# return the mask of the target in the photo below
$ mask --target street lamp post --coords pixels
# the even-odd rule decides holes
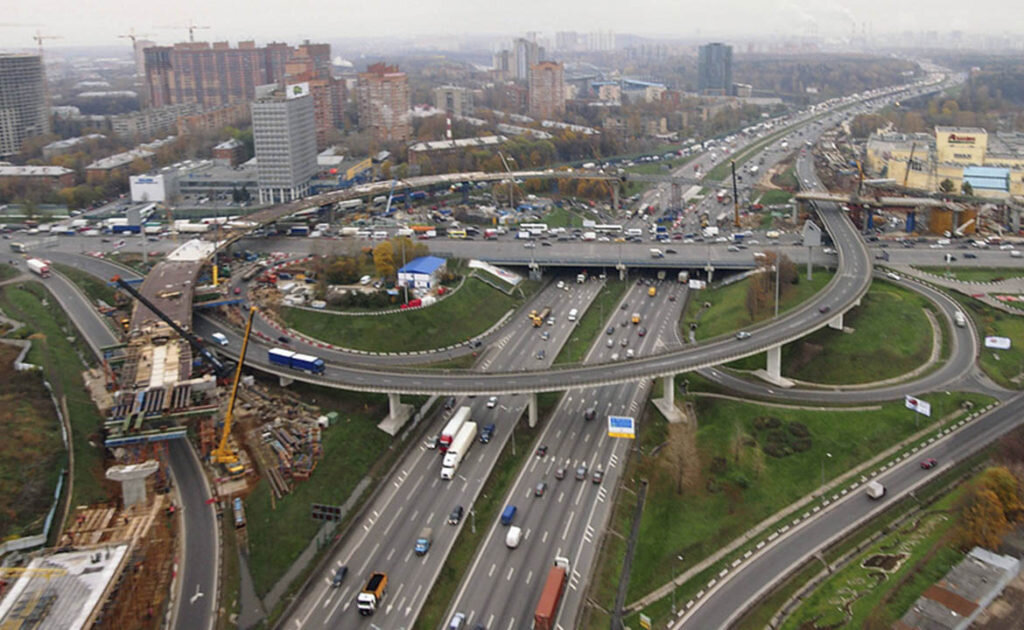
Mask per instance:
[[[825,457],[821,460],[822,467],[821,469],[822,475],[822,487],[826,486],[825,485],[825,462],[826,458],[830,459],[833,455],[829,452],[825,452]]]
[[[672,594],[672,613],[674,618],[677,612],[676,599],[676,589],[678,585],[677,582],[679,570],[679,564],[683,561],[684,557],[682,554],[677,554],[673,579]]]

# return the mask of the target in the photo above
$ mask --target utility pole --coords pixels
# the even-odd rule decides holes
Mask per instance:
[[[739,203],[737,181],[735,166],[735,160],[730,161],[732,178],[733,197],[734,207],[734,228],[740,228],[739,211]]]

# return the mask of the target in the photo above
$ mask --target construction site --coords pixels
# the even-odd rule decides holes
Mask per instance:
[[[216,513],[234,520],[240,548],[246,549],[244,499],[261,478],[266,478],[275,498],[282,497],[313,474],[322,455],[322,431],[337,419],[271,381],[241,374],[255,308],[246,307],[247,296],[235,297],[212,261],[217,243],[195,240],[183,244],[153,268],[140,285],[121,278],[111,279],[118,289],[118,302],[134,304],[121,344],[106,349],[109,359],[85,375],[86,387],[105,420],[102,430],[107,483],[121,485],[120,502],[76,507],[68,515],[52,549],[7,553],[0,569],[0,628],[157,628],[166,625],[181,549],[181,507],[170,472],[168,448],[172,440],[192,440],[206,475]],[[245,330],[238,362],[219,352],[219,348],[192,333],[192,296],[217,291],[223,298],[211,308],[220,318],[240,324]]]

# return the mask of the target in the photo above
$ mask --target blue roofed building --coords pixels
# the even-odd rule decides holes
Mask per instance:
[[[446,269],[446,259],[433,256],[424,256],[411,261],[399,269],[397,281],[398,286],[428,290],[436,286]]]
[[[1010,169],[1000,167],[966,166],[963,169],[963,183],[969,183],[975,192],[984,196],[1008,196],[1010,191]]]

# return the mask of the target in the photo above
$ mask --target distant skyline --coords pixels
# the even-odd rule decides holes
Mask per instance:
[[[784,0],[764,3],[753,0],[721,0],[715,3],[688,3],[675,0],[632,0],[628,3],[609,0],[523,0],[512,3],[479,2],[471,0],[400,0],[383,5],[373,3],[249,0],[243,3],[218,1],[182,0],[171,5],[115,0],[94,0],[88,4],[70,0],[40,0],[8,3],[0,26],[0,47],[6,50],[35,48],[32,37],[38,29],[44,35],[60,37],[44,41],[45,47],[131,44],[117,37],[133,31],[162,45],[188,40],[188,23],[209,27],[195,30],[195,41],[273,40],[294,43],[306,38],[319,41],[381,37],[447,37],[491,35],[497,39],[534,31],[550,36],[557,31],[611,31],[658,38],[717,39],[761,37],[766,39],[811,36],[829,38],[844,37],[867,28],[873,34],[926,31],[1005,34],[1024,31],[1024,4],[1005,0],[985,0],[969,3],[958,0],[908,0],[894,3],[881,0]]]

